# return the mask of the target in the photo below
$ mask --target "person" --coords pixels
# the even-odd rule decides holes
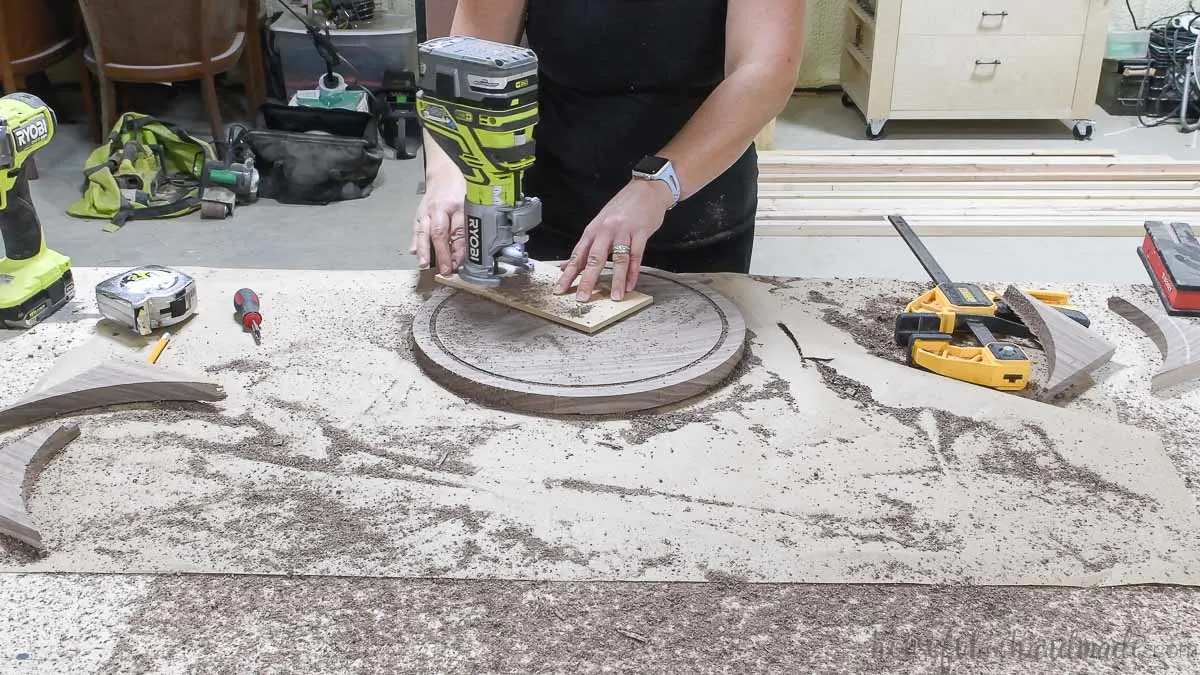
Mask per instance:
[[[612,260],[611,297],[617,301],[636,287],[640,265],[676,272],[748,272],[753,247],[758,171],[754,140],[759,131],[784,109],[794,89],[804,44],[805,0],[459,0],[450,33],[512,44],[526,43],[539,59],[535,164],[526,172],[524,193],[542,199],[542,222],[531,231],[526,250],[533,260],[561,260],[556,293],[566,293],[576,281],[579,301],[589,299],[608,260]],[[426,190],[416,213],[411,251],[424,269],[435,255],[440,273],[449,274],[465,260],[464,177],[445,152],[426,135]]]

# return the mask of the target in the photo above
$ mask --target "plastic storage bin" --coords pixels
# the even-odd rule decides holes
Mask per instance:
[[[356,84],[371,89],[380,89],[386,71],[402,72],[406,71],[415,72],[417,56],[417,34],[415,16],[407,13],[384,13],[374,20],[371,26],[347,30],[330,30],[329,35],[337,50],[350,65],[341,62],[334,70],[343,76],[348,84]],[[295,16],[286,12],[272,24],[271,28],[288,97],[298,90],[316,88],[319,79],[325,72],[325,65],[304,26]]]
[[[1110,31],[1108,35],[1105,58],[1111,60],[1120,60],[1143,59],[1147,58],[1149,46],[1150,30],[1129,30],[1127,31]]]

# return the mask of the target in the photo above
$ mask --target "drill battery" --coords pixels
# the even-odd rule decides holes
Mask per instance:
[[[505,274],[500,263],[527,270],[533,266],[524,249],[530,231],[541,223],[541,202],[535,197],[527,197],[523,191],[524,173],[536,159],[533,132],[539,120],[538,99],[538,57],[527,48],[464,36],[434,38],[419,45],[419,68],[417,110],[422,126],[462,171],[467,185],[465,205],[467,256],[458,273],[461,279],[484,285],[497,285]]]

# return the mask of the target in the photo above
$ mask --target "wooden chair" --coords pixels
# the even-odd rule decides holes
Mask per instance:
[[[247,98],[252,111],[256,111],[265,99],[264,67],[260,45],[260,4],[258,0],[78,0],[89,38],[84,57],[89,69],[95,73],[100,84],[101,128],[106,135],[118,117],[115,82],[152,83],[202,80],[203,97],[214,140],[223,157],[224,131],[215,82],[216,75],[230,71],[244,55]]]
[[[6,94],[26,88],[26,77],[43,72],[72,55],[76,56],[80,74],[84,106],[90,125],[96,126],[94,97],[82,54],[85,33],[81,17],[71,0],[0,0],[0,81]],[[31,178],[36,177],[36,168],[31,162],[28,167]]]

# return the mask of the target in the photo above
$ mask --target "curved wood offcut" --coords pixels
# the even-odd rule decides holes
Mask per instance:
[[[1107,299],[1109,308],[1142,330],[1155,344],[1163,357],[1162,366],[1151,378],[1151,391],[1155,393],[1200,377],[1200,327],[1196,323],[1170,317],[1164,313],[1118,296],[1112,296]]]
[[[1014,286],[1009,286],[1003,296],[1005,301],[1037,338],[1046,356],[1048,376],[1044,384],[1043,399],[1053,398],[1079,382],[1087,375],[1110,361],[1116,348],[1093,331],[1079,324],[1054,308],[1031,296]]]
[[[100,365],[47,389],[33,393],[0,411],[0,432],[61,415],[119,404],[162,401],[214,401],[224,399],[226,395],[220,386],[201,381],[163,368],[139,363],[120,362]]]
[[[676,403],[704,393],[721,383],[742,358],[746,333],[744,317],[732,302],[705,286],[656,269],[642,268],[637,289],[654,298],[653,303],[599,332],[589,334],[466,292],[444,287],[424,304],[412,323],[413,348],[419,365],[437,382],[460,395],[492,407],[548,414],[608,414],[650,409]]]
[[[44,550],[44,544],[25,506],[32,485],[46,464],[69,443],[79,436],[79,426],[72,423],[34,432],[0,450],[0,533],[14,538],[39,550]]]

